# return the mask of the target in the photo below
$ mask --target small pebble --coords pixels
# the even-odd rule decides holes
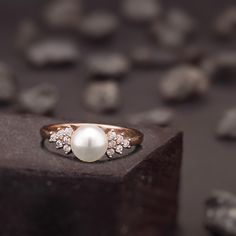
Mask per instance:
[[[50,2],[49,2],[45,9],[44,10],[43,14],[43,18],[45,22],[50,28],[57,29],[61,29],[65,30],[76,29],[77,26],[79,21],[80,21],[82,8],[79,0],[54,0]]]
[[[15,77],[13,73],[8,66],[3,63],[0,63],[0,103],[9,103],[13,101],[15,99],[16,95],[16,82]]]
[[[140,23],[144,23],[149,22],[159,17],[159,16],[161,12],[161,8],[159,2],[156,0],[123,0],[123,4],[122,8],[124,16],[128,19],[134,22]]]
[[[236,33],[236,6],[230,6],[222,12],[222,14],[216,19],[215,28],[216,33],[220,36],[225,37],[229,37],[234,36],[232,35]]]
[[[18,102],[18,106],[20,111],[36,114],[41,115],[49,114],[53,112],[58,102],[59,97],[58,90],[53,86],[49,84],[41,84],[35,87],[34,87],[22,92],[19,97]]]
[[[173,27],[165,23],[162,23],[158,22],[158,23],[154,25],[153,30],[154,37],[155,37],[159,45],[168,49],[183,47],[186,41],[186,37],[184,33],[176,28]]]
[[[17,48],[22,49],[24,49],[28,47],[31,43],[35,41],[40,37],[41,33],[41,31],[38,26],[34,21],[30,20],[24,20],[26,21],[22,21],[18,27],[16,38],[16,42]]]
[[[206,94],[207,91],[209,86],[209,81],[203,70],[193,66],[182,65],[175,68],[174,68],[165,74],[159,85],[159,87],[161,94],[165,100],[170,101],[183,101],[191,97],[198,96]]]
[[[196,27],[196,22],[192,19],[193,18],[189,15],[183,10],[177,8],[173,8],[169,10],[166,19],[166,23],[174,28],[179,30],[186,34],[192,34]]]
[[[133,50],[131,54],[131,58],[134,64],[138,66],[139,67],[160,67],[171,66],[177,63],[179,59],[178,55],[175,52],[167,50],[149,47],[150,46],[144,46],[142,47],[138,47]]]
[[[229,77],[235,77],[231,75],[235,75],[236,71],[236,51],[232,50],[224,50],[226,51],[217,52],[212,55],[204,60],[202,63],[202,68],[212,77],[210,78],[215,78],[220,77],[217,75],[219,75],[225,79]]]
[[[182,10],[178,9],[171,9],[167,14],[162,21],[157,21],[154,25],[152,29],[153,29],[153,33],[159,44],[164,47],[171,48],[177,48],[185,46],[185,44],[194,31],[195,29],[195,24],[192,18],[186,13]]]
[[[183,51],[180,52],[183,58],[183,61],[194,64],[201,64],[204,59],[208,56],[209,52],[208,46],[200,44],[191,44],[193,45],[189,45],[184,48]]]
[[[81,33],[83,35],[94,40],[101,40],[106,38],[112,35],[117,30],[119,26],[119,22],[116,16],[108,12],[104,12],[100,11],[102,12],[95,12],[91,13],[87,16],[86,16],[80,21],[79,26],[79,30]]]
[[[236,139],[236,108],[232,108],[226,112],[225,113],[223,117],[218,126],[217,131],[217,136],[220,138],[232,139]]]
[[[48,39],[50,40],[46,40],[35,43],[28,47],[25,54],[28,61],[33,65],[37,67],[56,66],[68,65],[76,63],[79,57],[79,54],[77,46],[75,43],[69,40],[61,39]]]
[[[127,121],[131,124],[135,125],[144,124],[153,124],[161,126],[167,126],[172,122],[173,118],[173,112],[170,110],[166,108],[159,108],[157,109],[156,109],[140,113],[134,114],[128,116]]]
[[[208,229],[213,233],[218,235],[229,236],[236,236],[236,196],[228,192],[224,191],[216,191],[212,193],[212,195],[206,200],[205,215],[205,224]]]
[[[108,77],[113,78],[123,76],[127,74],[129,72],[130,68],[130,63],[128,59],[124,56],[123,55],[118,53],[113,53],[106,52],[102,53],[98,53],[92,54],[87,58],[86,62],[86,66],[91,76],[98,77]]]
[[[91,82],[88,86],[85,92],[84,97],[85,106],[90,110],[94,112],[104,113],[115,112],[120,106],[121,102],[121,98],[120,89],[117,83],[113,81],[94,81],[96,82]]]

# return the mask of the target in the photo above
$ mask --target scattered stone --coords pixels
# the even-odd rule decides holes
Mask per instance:
[[[124,16],[131,21],[139,23],[143,23],[149,22],[155,19],[160,15],[161,9],[160,5],[159,5],[158,1],[154,0],[144,0],[146,1],[140,0],[125,0],[123,1],[123,5],[122,7]]]
[[[15,76],[14,76],[12,71],[4,63],[0,63],[0,103],[7,103],[11,102],[15,99],[16,95],[16,85]]]
[[[206,45],[198,44],[193,44],[185,47],[183,51],[181,49],[182,58],[183,56],[183,61],[188,62],[186,63],[199,64],[197,65],[201,64],[204,59],[208,56],[209,52],[209,50],[207,46]]]
[[[212,77],[210,78],[215,78],[220,77],[217,75],[219,75],[225,78],[223,79],[230,77],[236,73],[236,51],[230,50],[232,51],[227,50],[225,51],[217,52],[215,53],[211,56],[205,59],[202,63],[202,68]]]
[[[165,74],[161,82],[159,87],[161,94],[165,100],[170,101],[183,101],[191,97],[203,95],[207,92],[209,85],[209,81],[204,71],[196,67],[192,66],[183,65],[175,68],[174,68]]]
[[[160,109],[156,109],[140,113],[134,114],[128,116],[127,121],[131,124],[135,125],[144,124],[153,124],[161,126],[167,126],[172,122],[173,118],[173,112],[170,110],[166,108],[158,108]]]
[[[186,39],[185,34],[181,31],[165,23],[162,23],[158,22],[158,23],[154,25],[153,30],[154,35],[158,43],[159,44],[163,47],[170,48],[172,49],[173,48],[183,47],[186,41]]]
[[[31,43],[35,41],[40,37],[41,33],[41,31],[38,26],[34,21],[30,20],[26,20],[22,22],[21,22],[18,28],[16,38],[16,42],[17,48],[22,49],[24,49],[28,47]]]
[[[116,31],[119,26],[119,22],[116,16],[108,12],[104,12],[100,11],[102,12],[94,12],[83,18],[80,22],[79,26],[79,30],[81,34],[87,37],[95,40],[99,40],[104,39],[110,36]]]
[[[163,49],[154,48],[146,46],[141,47],[135,48],[131,54],[131,58],[134,64],[138,66],[139,67],[160,67],[171,66],[177,63],[179,59],[178,55],[175,52]]]
[[[43,13],[43,18],[45,22],[50,28],[57,29],[66,29],[64,30],[72,29],[76,29],[77,26],[79,21],[80,21],[82,8],[79,0],[52,0],[46,7]]]
[[[124,56],[118,53],[113,53],[105,52],[103,53],[99,53],[93,54],[89,56],[88,57],[86,61],[86,65],[89,72],[91,76],[100,77],[113,77],[111,78],[123,76],[129,72],[130,68],[130,64],[128,59]]]
[[[205,219],[205,224],[208,229],[213,233],[226,236],[232,236],[236,235],[236,199],[235,195],[225,191],[216,191],[206,200]]]
[[[109,112],[113,112],[117,110],[120,106],[121,101],[120,98],[120,89],[117,83],[113,81],[95,81],[97,82],[92,82],[87,88],[85,92],[85,97],[84,99],[86,107],[90,110],[94,112],[105,112],[103,113]]]
[[[194,22],[190,16],[189,16],[183,11],[179,9],[171,9],[168,13],[166,17],[161,21],[157,21],[154,25],[152,29],[153,29],[153,33],[158,43],[162,46],[169,48],[176,48],[183,47],[187,41],[194,31],[195,30],[195,26]]]
[[[217,136],[220,138],[236,139],[236,108],[231,108],[233,109],[228,110],[224,115],[222,120],[220,122],[217,129]]]
[[[49,39],[32,44],[26,51],[26,57],[29,62],[33,65],[37,67],[56,66],[68,65],[76,63],[79,57],[79,54],[77,46],[75,43],[69,40],[61,39]]]
[[[171,8],[173,9],[170,9],[167,15],[166,20],[167,24],[180,31],[188,35],[189,34],[193,33],[193,32],[196,28],[196,24],[195,22],[190,15],[189,15],[184,11],[180,9],[176,8]]]
[[[59,97],[58,90],[53,86],[49,84],[42,84],[35,87],[34,87],[22,92],[19,97],[18,102],[19,110],[25,112],[41,115],[49,114],[53,112],[58,101]]]
[[[220,36],[226,37],[230,37],[234,34],[236,33],[236,6],[231,6],[229,7],[223,11],[223,12],[216,20],[215,27],[216,33]]]

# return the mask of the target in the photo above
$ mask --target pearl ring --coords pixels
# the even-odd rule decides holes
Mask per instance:
[[[44,140],[48,139],[50,143],[55,143],[57,149],[63,149],[66,155],[72,152],[76,157],[82,161],[87,162],[94,162],[101,159],[105,154],[111,159],[115,154],[123,154],[123,150],[131,148],[132,146],[141,145],[143,138],[143,134],[136,129],[126,128],[115,126],[99,124],[70,123],[69,123],[65,124],[54,124],[42,127],[40,131],[41,135]]]

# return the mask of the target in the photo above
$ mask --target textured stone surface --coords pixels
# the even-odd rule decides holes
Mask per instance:
[[[43,125],[60,121],[43,118],[38,118],[30,116],[8,116],[0,114],[0,126],[1,132],[0,141],[2,149],[0,163],[0,173],[1,217],[0,232],[5,235],[61,235],[83,235],[106,236],[167,235],[172,231],[176,221],[179,178],[182,150],[182,141],[181,134],[167,129],[162,129],[155,127],[139,127],[145,137],[142,146],[130,155],[110,161],[103,161],[96,163],[84,163],[72,158],[52,152],[41,147],[40,142],[39,129]]]

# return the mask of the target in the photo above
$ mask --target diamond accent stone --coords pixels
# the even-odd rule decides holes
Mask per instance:
[[[64,137],[63,138],[63,144],[66,145],[70,145],[71,139],[70,137],[66,136]]]
[[[67,155],[68,154],[71,152],[71,146],[67,145],[65,145],[64,144],[63,149]]]
[[[63,142],[61,140],[57,140],[56,143],[56,148],[58,149],[63,147]]]
[[[126,139],[124,139],[122,143],[123,143],[123,147],[126,148],[130,148],[130,140]]]
[[[109,142],[108,145],[109,148],[115,148],[117,144],[117,142],[113,140]]]
[[[123,135],[117,135],[117,139],[116,140],[117,144],[121,144],[122,143],[124,139]]]
[[[118,145],[116,148],[116,152],[120,154],[122,154],[123,150],[123,146],[122,145]]]
[[[67,128],[57,130],[56,132],[52,132],[50,135],[49,140],[49,142],[55,143],[57,149],[59,149],[63,148],[63,149],[66,155],[67,154],[71,152],[71,137],[73,133],[73,131],[72,127],[65,127]]]
[[[124,133],[118,133],[118,135],[114,129],[112,129],[107,133],[108,141],[108,146],[107,153],[106,151],[107,156],[111,158],[115,153],[122,154],[124,149],[125,148],[129,148],[131,147],[130,143],[131,139],[127,137],[126,138]]]
[[[115,131],[113,130],[112,130],[108,132],[108,140],[116,140],[116,136],[117,136]]]
[[[56,142],[57,140],[57,134],[56,133],[52,133],[50,136],[49,142]]]
[[[108,157],[112,157],[115,153],[115,150],[113,149],[108,149],[106,153]]]

